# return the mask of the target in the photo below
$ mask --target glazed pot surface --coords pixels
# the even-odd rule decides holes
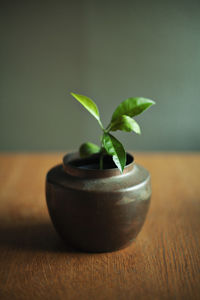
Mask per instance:
[[[125,168],[125,172],[122,174],[115,168],[103,170],[87,169],[87,166],[83,164],[78,166],[76,164],[80,162],[76,154],[70,154],[64,157],[64,163],[53,168],[48,173],[46,179],[46,196],[47,204],[52,221],[57,231],[67,244],[83,251],[92,252],[104,252],[117,250],[127,246],[134,240],[143,225],[149,206],[151,194],[151,189],[150,176],[147,170],[133,162],[133,157],[127,153],[127,158],[128,164]],[[94,158],[93,164],[96,158]]]

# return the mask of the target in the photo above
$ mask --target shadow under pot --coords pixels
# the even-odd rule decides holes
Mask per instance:
[[[56,230],[65,242],[70,246],[77,249],[88,252],[105,252],[114,251],[128,246],[134,240],[141,229],[146,217],[149,206],[151,193],[150,173],[141,166],[135,163],[132,155],[127,152],[127,163],[122,174],[114,164],[111,156],[104,156],[104,169],[99,171],[99,155],[94,155],[86,159],[81,159],[77,153],[70,153],[63,157],[63,164],[54,167],[47,173],[46,182],[46,200],[50,216]]]

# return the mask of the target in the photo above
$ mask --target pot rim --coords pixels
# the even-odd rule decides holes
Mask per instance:
[[[103,178],[117,176],[123,176],[128,173],[131,172],[134,166],[134,157],[131,153],[126,152],[127,157],[130,159],[130,163],[127,164],[124,168],[123,173],[119,172],[121,171],[116,167],[114,168],[99,170],[101,169],[91,169],[81,168],[71,164],[72,161],[79,160],[83,160],[84,162],[84,158],[81,158],[78,152],[70,152],[63,157],[63,168],[66,173],[72,176],[86,178]],[[95,159],[96,156],[97,158],[97,155],[93,155],[89,158],[86,159],[93,159],[91,158]]]

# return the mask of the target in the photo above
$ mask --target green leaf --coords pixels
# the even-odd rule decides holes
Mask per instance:
[[[80,156],[84,158],[84,157],[88,157],[93,154],[100,152],[100,147],[92,143],[88,142],[83,144],[82,144],[79,149]]]
[[[123,115],[119,117],[119,118],[112,122],[111,123],[109,130],[112,131],[120,130],[128,132],[133,131],[138,134],[140,134],[141,133],[139,125],[135,120],[130,117],[126,115]]]
[[[126,164],[126,153],[123,146],[115,137],[108,133],[104,133],[102,141],[103,141],[103,143],[104,147],[109,155],[112,155],[113,159],[114,162],[119,169],[121,173],[122,173]]]
[[[128,115],[129,117],[133,117],[141,113],[149,107],[156,103],[152,100],[148,99],[139,97],[140,98],[129,98],[124,101],[117,107],[112,116],[111,122],[117,119],[121,116],[124,115]]]
[[[100,120],[100,117],[98,108],[96,104],[89,98],[83,95],[76,94],[74,93],[69,93],[77,100],[92,114],[98,121],[101,127],[102,128],[103,128],[102,124]]]

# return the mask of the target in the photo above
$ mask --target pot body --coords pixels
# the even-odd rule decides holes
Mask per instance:
[[[117,169],[113,175],[105,170],[96,170],[97,174],[102,174],[95,177],[88,174],[88,170],[82,170],[79,174],[80,168],[70,166],[70,159],[68,154],[69,162],[64,160],[64,165],[59,165],[54,167],[47,173],[46,182],[46,200],[50,216],[56,230],[65,241],[69,245],[80,250],[90,252],[105,252],[117,250],[128,246],[135,238],[141,229],[144,222],[150,204],[151,190],[150,176],[148,171],[141,166],[132,163],[125,174],[119,174]],[[70,167],[68,171],[68,163]],[[75,169],[79,169],[77,173]]]

